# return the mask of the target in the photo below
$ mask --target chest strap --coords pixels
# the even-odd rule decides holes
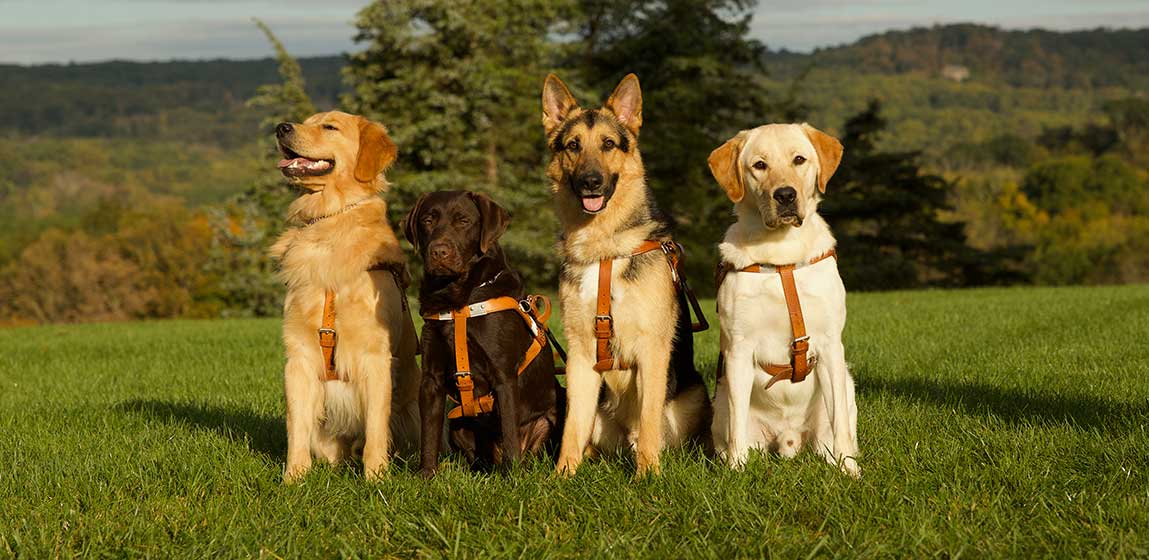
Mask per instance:
[[[832,248],[825,253],[805,263],[782,265],[754,264],[733,272],[751,273],[778,274],[780,278],[787,307],[792,330],[791,359],[789,364],[759,364],[773,379],[766,385],[767,389],[780,380],[787,379],[794,383],[802,382],[816,365],[816,356],[809,356],[809,337],[807,333],[803,314],[794,276],[795,269],[815,264],[830,257],[836,258],[836,251]]]
[[[515,310],[524,321],[532,336],[532,340],[517,368],[516,375],[520,375],[537,357],[549,342],[546,325],[551,313],[551,304],[546,297],[539,295],[530,295],[520,301],[508,296],[493,298],[469,305],[454,311],[423,314],[424,319],[430,321],[453,321],[453,337],[455,353],[455,383],[459,394],[458,405],[448,412],[448,418],[472,417],[492,412],[494,408],[494,394],[480,395],[476,395],[470,367],[467,337],[467,320],[503,311]]]
[[[338,338],[335,328],[336,311],[335,306],[336,292],[332,289],[326,289],[321,325],[317,332],[324,362],[324,372],[321,377],[321,381],[336,381],[340,378],[335,366],[335,352]],[[370,267],[368,271],[385,270],[391,273],[399,290],[403,310],[406,316],[410,319],[410,310],[406,295],[405,267],[400,264],[380,264]]]
[[[611,340],[614,336],[613,321],[611,309],[612,290],[611,286],[613,262],[615,258],[600,259],[598,266],[598,284],[594,333],[596,340],[596,362],[593,369],[599,373],[616,369],[628,369],[632,365],[621,362],[614,357],[610,347]],[[676,288],[684,291],[698,321],[692,324],[692,332],[700,332],[708,329],[709,325],[694,294],[683,273],[685,261],[684,251],[681,245],[672,241],[662,242],[647,239],[629,256],[620,258],[632,258],[650,252],[661,249],[666,256],[672,279]]]

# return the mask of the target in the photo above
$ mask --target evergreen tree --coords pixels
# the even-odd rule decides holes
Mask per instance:
[[[942,219],[952,209],[946,200],[953,186],[942,177],[921,172],[917,152],[880,152],[876,146],[878,136],[887,128],[879,103],[873,100],[867,108],[847,121],[842,140],[845,150],[841,166],[831,181],[819,211],[830,224],[838,240],[840,268],[847,288],[857,290],[899,289],[929,286],[961,286],[997,282],[1015,273],[1001,264],[1002,255],[983,253],[967,246],[963,223]]]

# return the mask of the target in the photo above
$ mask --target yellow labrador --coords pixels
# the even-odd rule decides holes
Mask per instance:
[[[741,132],[713,152],[708,160],[712,173],[734,203],[738,221],[729,228],[719,248],[727,273],[718,290],[718,313],[721,325],[721,352],[725,371],[717,386],[712,434],[716,450],[736,469],[745,463],[750,449],[771,450],[790,458],[806,445],[851,476],[860,476],[857,456],[855,388],[846,363],[841,337],[846,317],[845,292],[833,253],[835,241],[826,222],[816,212],[820,196],[841,160],[842,146],[836,139],[806,124],[770,124]],[[784,273],[791,276],[807,340],[790,314],[794,303],[786,301]]]
[[[384,476],[393,446],[415,447],[419,434],[417,397],[421,374],[415,358],[416,338],[402,287],[405,258],[388,221],[386,203],[378,196],[388,185],[382,173],[396,157],[396,148],[383,125],[344,112],[316,113],[302,123],[279,123],[276,133],[283,157],[279,169],[302,192],[289,209],[289,227],[272,248],[287,287],[284,309],[283,338],[288,359],[284,371],[288,444],[285,482],[295,481],[310,469],[313,456],[335,463],[362,449],[364,473],[369,480]],[[333,309],[332,330],[327,330],[325,315]]]

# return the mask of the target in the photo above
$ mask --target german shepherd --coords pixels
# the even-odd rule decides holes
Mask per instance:
[[[645,180],[643,163],[638,148],[638,135],[642,122],[642,101],[638,78],[633,73],[624,78],[601,109],[581,109],[567,87],[555,74],[546,77],[543,92],[543,122],[552,156],[548,168],[556,210],[563,229],[560,244],[563,259],[560,286],[563,325],[570,345],[567,367],[568,412],[556,471],[563,476],[573,476],[586,452],[597,453],[633,448],[636,454],[637,476],[659,473],[659,453],[664,446],[679,445],[697,435],[710,417],[710,405],[703,381],[694,366],[689,308],[662,250],[633,255],[646,241],[671,242],[669,221],[656,207]],[[608,344],[619,368],[596,372],[596,326],[600,260],[612,259],[610,297],[614,330]]]

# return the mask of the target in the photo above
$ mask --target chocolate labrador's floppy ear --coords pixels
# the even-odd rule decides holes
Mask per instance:
[[[402,220],[401,224],[405,237],[412,245],[416,252],[420,251],[422,246],[421,239],[420,230],[418,226],[418,220],[424,200],[428,197],[426,193],[419,197]]]
[[[638,132],[642,125],[642,96],[638,77],[632,73],[625,76],[603,106],[610,110],[629,131],[637,136]]]
[[[397,147],[388,135],[385,127],[381,124],[360,117],[359,130],[359,148],[356,165],[354,171],[354,177],[357,181],[365,183],[373,181],[397,158]]]
[[[542,121],[546,133],[549,134],[561,124],[573,110],[578,108],[577,102],[565,84],[553,73],[547,75],[544,84],[542,99],[543,111]]]
[[[480,249],[483,254],[487,253],[494,245],[502,234],[506,231],[510,219],[508,212],[487,196],[483,194],[468,192],[468,196],[473,200],[479,210],[481,226]]]
[[[828,182],[835,172],[841,161],[844,149],[839,140],[803,122],[802,128],[817,152],[820,164],[818,176],[818,188],[821,193],[825,193]]]
[[[736,203],[742,200],[745,195],[745,188],[743,172],[741,168],[740,157],[747,136],[749,131],[743,130],[719,147],[712,151],[708,159],[708,164],[713,176],[726,192],[731,201]]]

